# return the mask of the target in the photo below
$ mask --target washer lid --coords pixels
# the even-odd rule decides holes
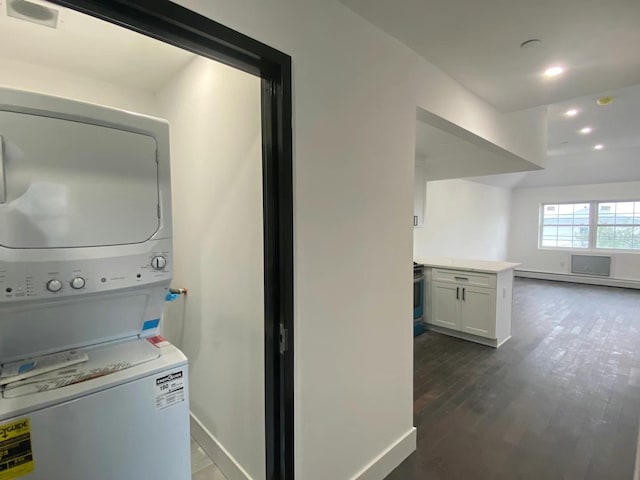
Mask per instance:
[[[88,361],[32,377],[6,385],[2,390],[2,398],[7,399],[40,393],[96,379],[158,359],[161,355],[160,350],[144,339],[136,339],[119,343],[107,344],[95,347],[84,348],[76,351],[88,355]]]
[[[98,125],[44,116],[0,110],[0,245],[10,248],[55,248],[118,245],[144,242],[153,236],[159,228],[158,175],[155,139],[150,136]]]

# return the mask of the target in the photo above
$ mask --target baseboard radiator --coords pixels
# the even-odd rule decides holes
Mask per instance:
[[[567,273],[567,274],[548,272],[537,271],[515,270],[513,276],[524,278],[565,282],[604,286],[636,289],[640,291],[640,281],[627,279],[619,279],[608,277],[594,275],[576,274]]]
[[[601,256],[576,254],[571,256],[571,273],[586,275],[590,275],[606,277],[610,277],[611,273],[611,256]]]

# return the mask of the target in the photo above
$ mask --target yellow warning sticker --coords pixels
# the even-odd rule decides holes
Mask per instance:
[[[31,442],[31,432],[29,418],[23,418],[18,420],[3,424],[0,424],[0,480],[10,480],[18,478],[34,470],[34,463]]]

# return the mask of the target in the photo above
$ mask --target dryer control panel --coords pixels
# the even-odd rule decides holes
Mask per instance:
[[[105,292],[170,280],[172,275],[171,241],[155,241],[148,252],[114,257],[67,260],[63,262],[38,261],[14,263],[10,262],[0,262],[0,304],[15,302],[78,296],[93,293]]]

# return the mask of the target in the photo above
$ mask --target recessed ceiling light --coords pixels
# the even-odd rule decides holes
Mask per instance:
[[[610,105],[613,101],[615,99],[611,96],[606,96],[604,97],[598,98],[596,101],[597,105],[602,106]]]
[[[587,126],[581,129],[580,128],[580,133],[586,135],[586,134],[590,134],[592,131],[593,130],[592,127]]]
[[[598,144],[594,146],[594,149],[597,150],[601,150],[605,147],[604,146],[603,144]]]
[[[570,117],[576,116],[578,112],[578,110],[576,109],[570,109],[565,112],[565,116]]]
[[[561,75],[564,71],[564,67],[556,65],[557,66],[552,66],[547,68],[544,72],[544,76],[550,78],[555,77]]]

